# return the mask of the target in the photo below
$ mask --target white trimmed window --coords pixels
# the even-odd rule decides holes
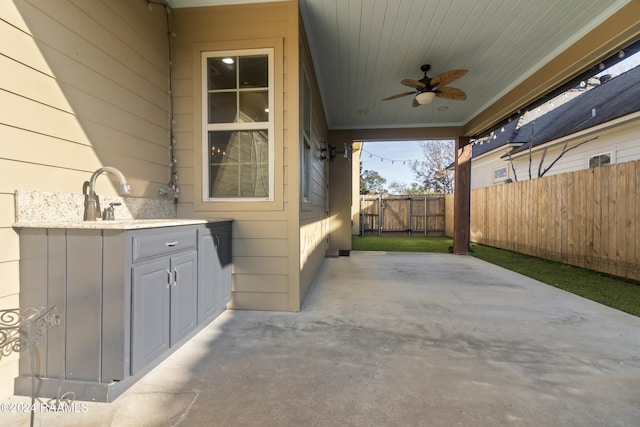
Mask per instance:
[[[274,104],[273,89],[273,49],[254,49],[240,51],[202,52],[203,116],[203,201],[273,201],[274,185],[274,122],[272,113]]]
[[[589,158],[588,159],[588,167],[590,168],[594,168],[603,166],[611,164],[611,160],[612,156],[610,152],[587,157]]]
[[[493,180],[496,181],[503,181],[507,179],[508,177],[508,171],[507,166],[506,166],[494,169],[494,173]]]
[[[311,181],[311,92],[310,87],[306,73],[303,73],[303,84],[302,115],[302,147],[301,152],[302,156],[301,163],[301,176],[302,198],[304,202],[310,202],[311,197],[310,193]]]

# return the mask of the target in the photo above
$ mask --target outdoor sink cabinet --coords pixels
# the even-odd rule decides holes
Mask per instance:
[[[48,329],[38,340],[35,350],[35,370],[37,396],[53,398],[71,391],[75,399],[110,402],[225,310],[231,296],[231,220],[123,220],[119,221],[88,221],[73,223],[16,224],[20,234],[21,274],[20,307],[55,306],[60,318],[60,325]],[[31,391],[31,373],[29,355],[23,351],[20,360],[20,374],[15,381],[15,394],[29,395]]]

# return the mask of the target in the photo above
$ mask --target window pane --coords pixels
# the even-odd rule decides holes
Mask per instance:
[[[268,197],[269,185],[268,133],[265,129],[260,131],[237,131],[209,132],[209,164],[210,174],[209,197],[233,198],[238,197]]]
[[[236,122],[237,112],[237,96],[236,92],[222,92],[218,93],[208,93],[208,123],[232,123]]]
[[[310,182],[310,175],[311,169],[310,165],[311,157],[311,151],[310,144],[304,139],[303,146],[302,173],[301,175],[303,199],[308,200],[310,195],[310,188],[309,190]]]
[[[240,122],[266,122],[269,120],[268,103],[268,91],[255,91],[243,92],[245,91],[239,93],[240,103]]]
[[[236,79],[236,70],[237,58],[233,57],[233,64],[228,64],[222,61],[226,58],[207,58],[207,79],[208,83],[207,86],[208,90],[233,89],[237,88]]]
[[[306,137],[309,138],[311,137],[311,94],[309,84],[305,74],[304,82],[303,95],[303,130]]]
[[[248,56],[239,58],[239,88],[264,88],[268,87],[268,58],[265,54],[260,56]]]
[[[611,158],[610,154],[604,154],[595,156],[589,158],[589,168],[592,168],[599,167],[607,165],[611,163]]]
[[[507,178],[507,168],[505,167],[497,169],[494,170],[494,180],[498,180]]]

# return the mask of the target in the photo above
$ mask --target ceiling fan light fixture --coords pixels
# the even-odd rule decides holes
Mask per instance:
[[[420,92],[415,96],[415,100],[419,103],[417,104],[423,105],[432,103],[435,97],[435,93],[433,92]]]

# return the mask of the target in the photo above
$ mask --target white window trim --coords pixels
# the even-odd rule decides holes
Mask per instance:
[[[274,103],[275,84],[274,52],[274,48],[264,48],[262,49],[249,49],[214,51],[202,51],[201,56],[201,92],[202,132],[201,136],[202,168],[201,178],[202,192],[201,196],[203,202],[253,202],[274,201],[275,185],[275,122],[274,118],[275,110]],[[251,56],[254,55],[267,55],[268,61],[268,94],[269,122],[229,123],[208,124],[207,67],[207,58],[212,57],[237,56]],[[266,128],[268,133],[268,151],[269,159],[268,163],[269,195],[265,197],[249,197],[225,198],[209,197],[209,173],[208,132],[219,130],[254,130]]]
[[[603,152],[591,155],[588,155],[586,161],[586,168],[590,170],[590,163],[591,159],[595,157],[599,157],[604,155],[608,155],[610,159],[610,164],[614,164],[615,162],[614,155],[613,157],[613,152],[609,151],[610,152]]]
[[[313,127],[313,116],[311,96],[311,85],[306,71],[303,67],[302,82],[301,119],[301,167],[302,173],[300,178],[301,182],[300,190],[301,194],[301,200],[305,203],[311,203],[312,195],[312,161],[313,145],[312,141]],[[304,124],[306,110],[305,95],[305,84],[309,90],[308,109],[309,107],[309,135],[307,135]],[[308,194],[305,195],[305,186]],[[309,148],[308,153],[306,149],[307,145]],[[306,168],[302,167],[306,164]]]
[[[502,166],[504,167],[494,168],[493,173],[493,182],[501,182],[506,180],[509,179],[509,170],[507,166]],[[506,174],[504,177],[500,178],[496,178],[496,172],[501,169],[505,169],[506,173]]]

